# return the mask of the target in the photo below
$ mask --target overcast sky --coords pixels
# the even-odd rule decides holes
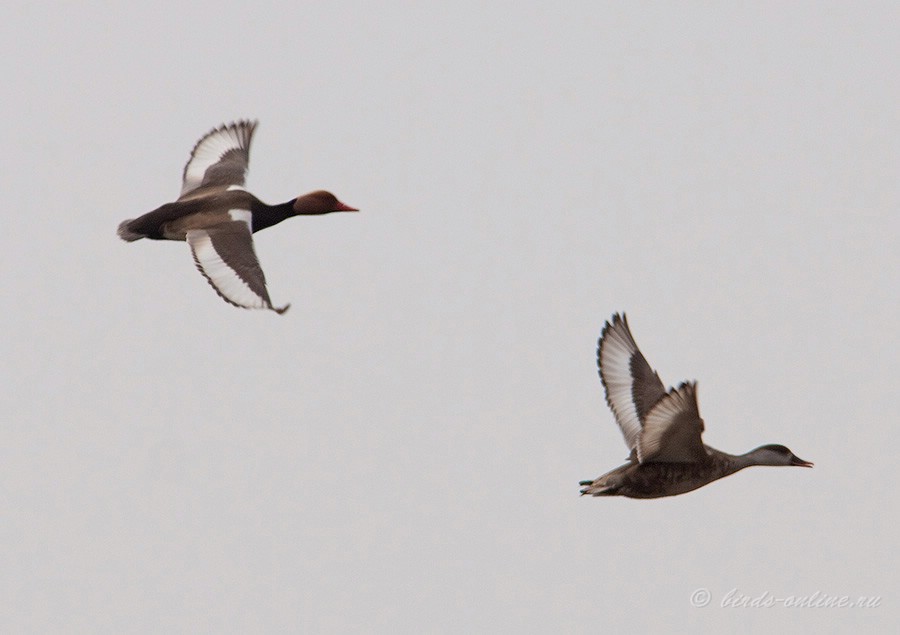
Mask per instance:
[[[0,629],[4,632],[586,632],[885,631],[898,622],[898,462],[883,450],[896,446],[900,315],[900,56],[897,3],[598,3],[455,2],[452,8],[417,2],[296,4],[179,1],[133,4],[6,2],[0,10],[0,67],[3,79],[0,178],[8,222],[1,236],[3,439],[0,445]],[[176,198],[189,149],[211,127],[242,117],[259,118],[246,186],[271,204],[314,189],[329,189],[362,213],[293,219],[255,236],[274,304],[293,303],[287,315],[236,309],[221,301],[195,269],[185,243],[118,240],[116,225]],[[765,443],[784,443],[815,469],[753,468],[684,496],[652,501],[579,498],[577,485],[621,464],[628,454],[596,376],[595,347],[603,322],[626,310],[635,339],[667,385],[696,378],[708,444],[738,454]],[[736,597],[881,596],[879,608],[722,607]],[[691,606],[698,589],[709,590],[709,606]]]

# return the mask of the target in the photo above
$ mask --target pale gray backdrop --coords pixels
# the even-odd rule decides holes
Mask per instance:
[[[3,399],[0,450],[0,628],[4,632],[677,632],[874,631],[897,625],[897,441],[900,76],[897,3],[451,3],[178,2],[132,4],[7,2],[0,11],[2,194]],[[223,303],[194,269],[186,244],[118,241],[116,225],[176,197],[188,150],[208,128],[239,117],[260,118],[247,187],[269,203],[325,187],[363,212],[292,220],[256,236],[274,303],[294,303],[287,315],[239,310]],[[786,444],[816,469],[753,469],[685,496],[655,501],[579,498],[577,482],[619,465],[627,454],[596,375],[594,345],[605,318],[627,310],[636,339],[667,384],[698,378],[709,444],[737,453],[771,441]],[[877,609],[722,607],[731,591],[747,597],[882,596]],[[690,605],[696,590],[709,590],[708,607]]]

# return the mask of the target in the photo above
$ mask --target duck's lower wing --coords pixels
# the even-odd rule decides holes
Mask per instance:
[[[269,309],[281,314],[289,308],[289,304],[279,308],[272,305],[266,287],[265,277],[256,257],[248,222],[241,220],[234,220],[205,228],[189,230],[186,234],[186,239],[191,248],[196,266],[215,290],[226,302],[242,308]]]

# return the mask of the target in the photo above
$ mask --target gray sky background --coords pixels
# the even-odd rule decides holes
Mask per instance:
[[[897,427],[900,237],[900,76],[897,3],[581,3],[457,2],[450,9],[422,3],[153,3],[149,6],[6,2],[0,10],[0,69],[5,80],[0,175],[8,222],[2,234],[3,328],[3,440],[0,444],[0,630],[7,632],[587,632],[787,630],[873,633],[898,623],[897,460],[872,447],[893,448]],[[255,237],[274,303],[293,304],[286,316],[234,309],[220,300],[195,270],[186,244],[118,241],[116,224],[175,198],[190,147],[209,128],[240,117],[259,118],[247,188],[272,204],[322,187],[363,213],[294,219]],[[604,319],[624,309],[641,349],[668,385],[697,378],[708,444],[735,453],[776,441],[817,464],[813,470],[754,468],[684,496],[654,501],[579,498],[577,482],[621,465],[627,449],[604,401],[593,352]],[[878,609],[722,608],[730,590],[750,596],[882,596]],[[696,609],[689,600],[699,587],[710,590],[711,605]]]

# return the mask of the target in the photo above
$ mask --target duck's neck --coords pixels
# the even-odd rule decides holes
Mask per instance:
[[[740,455],[734,455],[717,450],[706,446],[714,462],[718,465],[718,469],[722,472],[722,476],[726,476],[734,473],[747,467],[760,464],[756,459],[752,452]]]
[[[255,201],[252,208],[253,220],[253,232],[257,232],[261,230],[277,224],[286,219],[297,215],[294,206],[296,199],[293,199],[284,203],[275,205],[268,205],[258,200]]]
[[[764,448],[757,448],[744,454],[731,457],[738,466],[737,469],[741,469],[751,466],[776,466],[788,464],[781,455],[775,455]]]
[[[756,455],[752,451],[739,455],[729,455],[735,468],[734,472],[747,467],[761,464]]]

